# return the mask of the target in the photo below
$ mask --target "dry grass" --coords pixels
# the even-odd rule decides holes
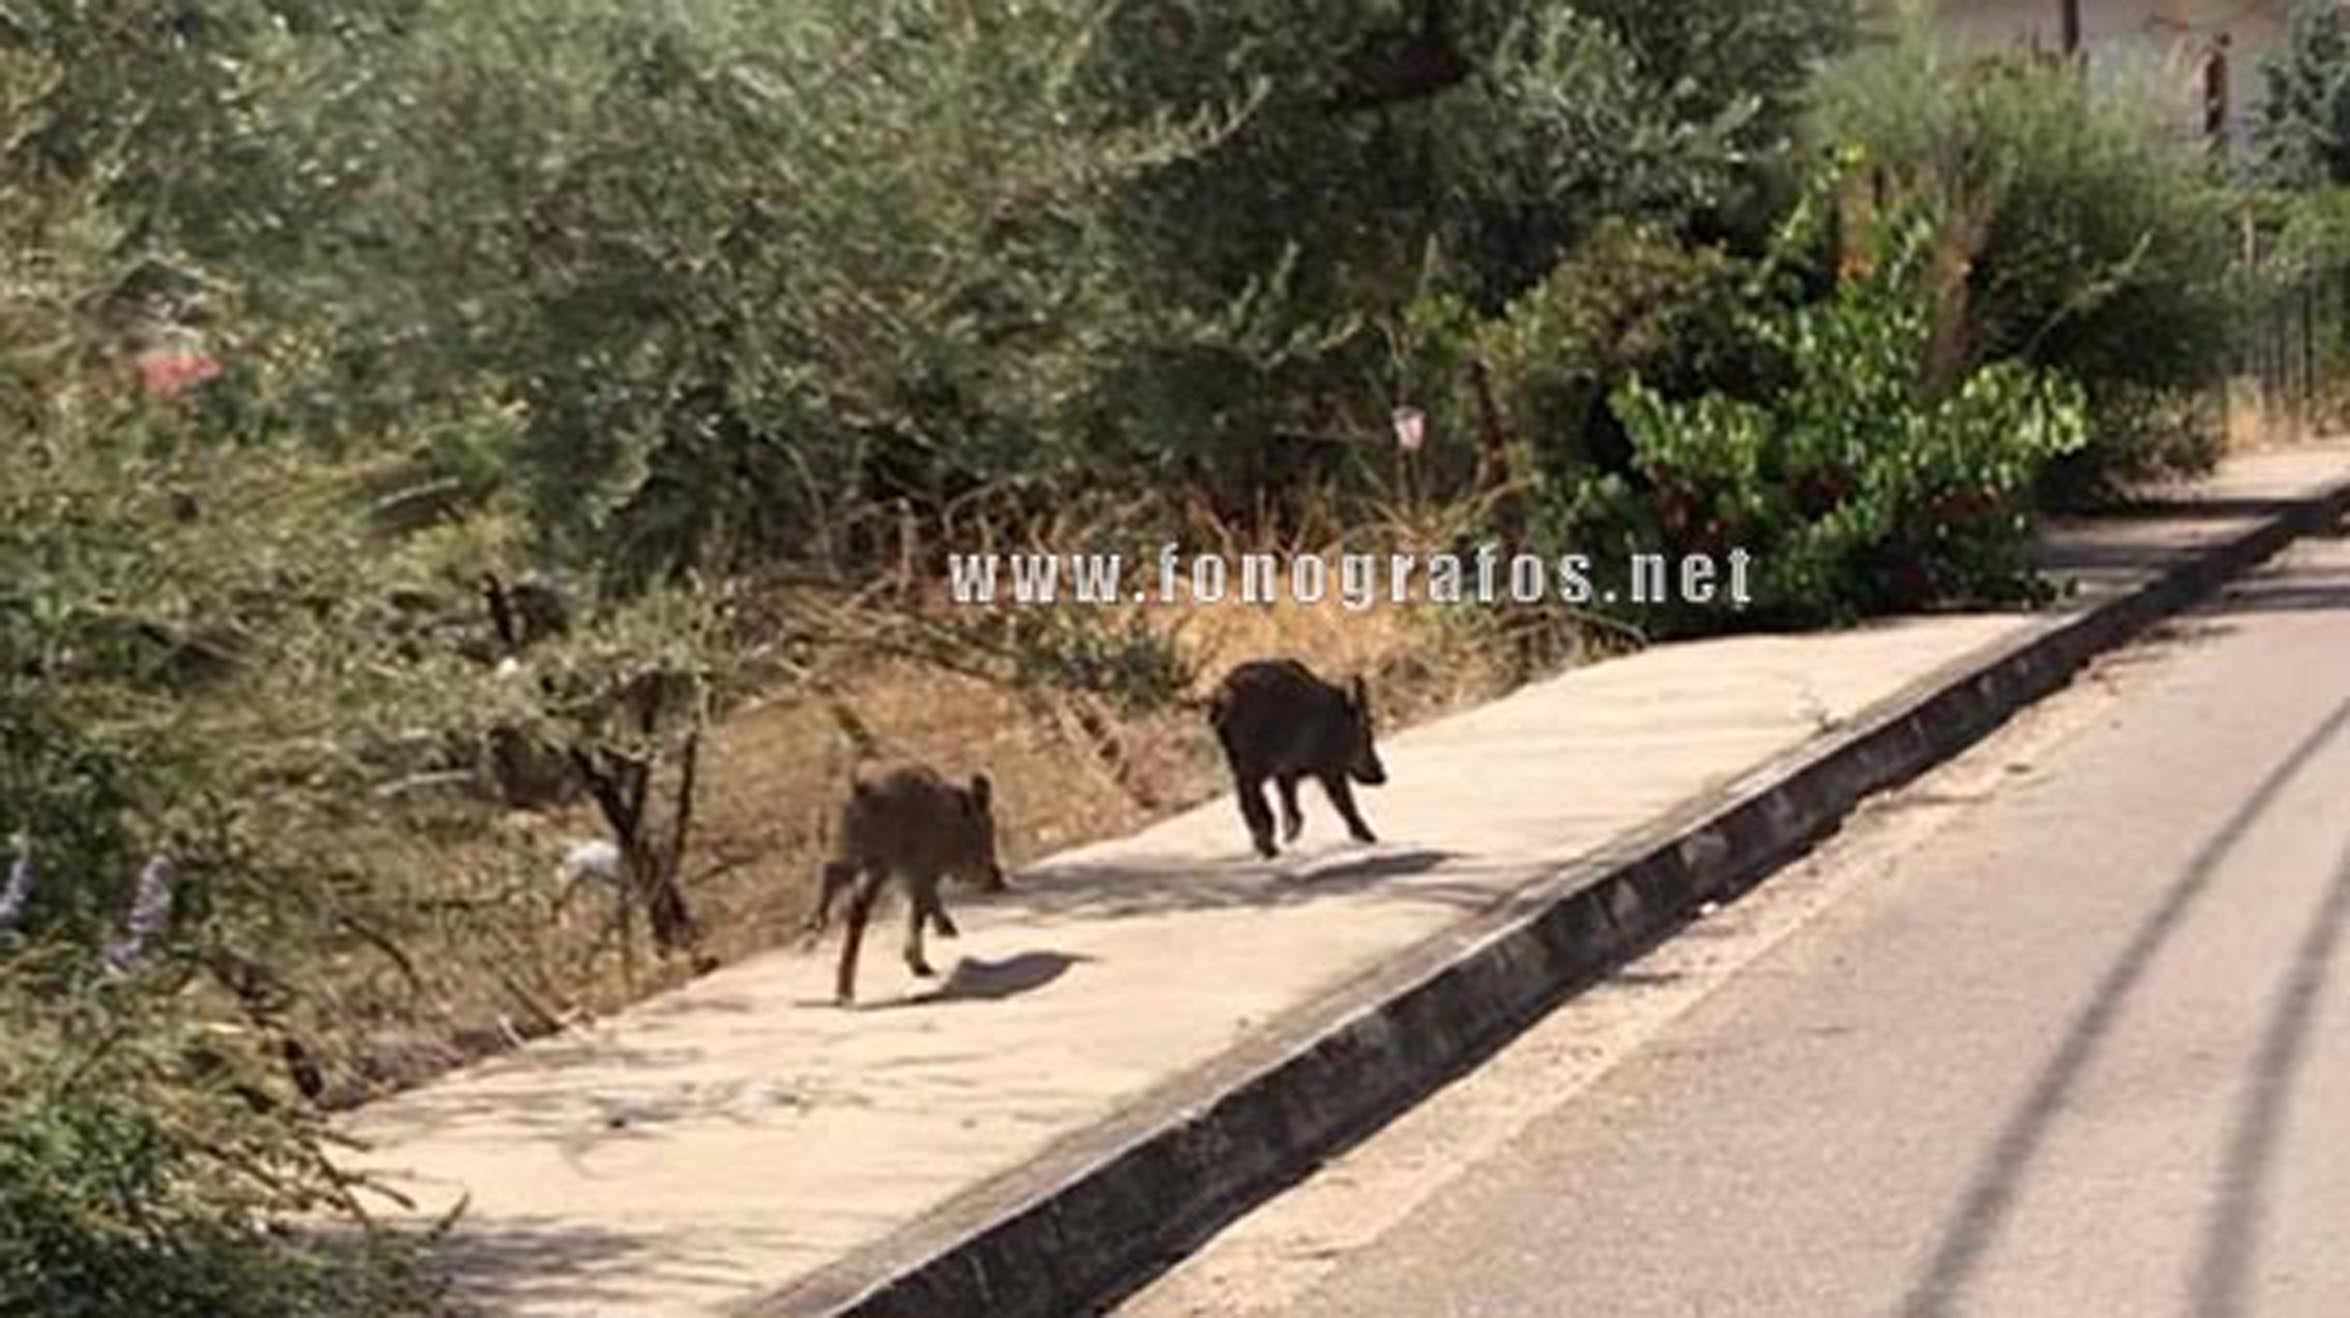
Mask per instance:
[[[2230,391],[2225,418],[2226,452],[2244,453],[2296,446],[2350,429],[2350,391],[2337,384],[2329,385],[2300,407],[2290,399],[2263,400],[2257,388],[2246,381]]]

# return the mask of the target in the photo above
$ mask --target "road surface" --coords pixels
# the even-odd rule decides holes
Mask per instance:
[[[1489,1063],[1210,1241],[1120,1307],[1131,1318],[1256,1314],[1369,1318],[1378,1315],[2001,1315],[2350,1315],[2350,959],[2340,951],[2350,914],[2350,540],[2306,540],[2196,613],[2120,653],[1951,764],[1867,808],[1822,850],[1540,1023]]]

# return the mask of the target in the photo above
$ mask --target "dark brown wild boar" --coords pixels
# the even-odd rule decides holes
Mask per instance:
[[[1367,695],[1359,675],[1345,689],[1323,681],[1298,662],[1284,659],[1251,661],[1238,665],[1225,676],[1211,700],[1211,720],[1233,776],[1241,810],[1257,852],[1268,859],[1277,855],[1272,816],[1263,796],[1263,783],[1271,778],[1280,792],[1284,841],[1294,842],[1304,827],[1296,797],[1299,780],[1314,777],[1357,841],[1371,843],[1377,840],[1356,808],[1349,781],[1377,787],[1387,779],[1374,745],[1373,723]]]
[[[962,878],[987,892],[1009,889],[997,857],[991,780],[978,773],[965,785],[952,784],[926,765],[902,761],[861,763],[852,774],[849,796],[842,809],[834,858],[820,866],[817,904],[806,926],[810,938],[822,935],[838,893],[853,886],[836,982],[836,998],[841,1005],[853,1003],[855,972],[865,926],[881,891],[894,879],[904,888],[909,906],[904,958],[912,973],[929,978],[934,972],[924,957],[923,935],[926,922],[942,937],[957,937],[958,931],[940,901],[940,884],[948,875]]]

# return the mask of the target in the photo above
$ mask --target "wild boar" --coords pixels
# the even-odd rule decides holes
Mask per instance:
[[[1326,682],[1292,659],[1246,661],[1227,672],[1210,700],[1210,718],[1234,779],[1241,811],[1257,852],[1268,859],[1277,855],[1272,816],[1263,797],[1263,783],[1270,777],[1280,789],[1284,841],[1294,842],[1304,827],[1295,794],[1301,777],[1315,777],[1355,840],[1369,844],[1377,840],[1356,807],[1349,782],[1378,787],[1387,777],[1375,748],[1373,721],[1365,685],[1358,675],[1344,689]]]
[[[904,887],[909,906],[904,958],[912,973],[927,978],[935,973],[924,957],[923,936],[926,923],[944,938],[960,934],[940,901],[940,881],[949,876],[961,877],[984,891],[999,892],[1009,888],[998,859],[991,782],[984,773],[974,775],[967,785],[952,784],[927,765],[900,760],[861,763],[852,773],[849,795],[841,810],[834,857],[821,865],[816,907],[806,926],[811,939],[822,934],[838,894],[853,887],[836,979],[836,997],[841,1006],[853,1003],[855,971],[865,926],[882,891],[893,879]]]

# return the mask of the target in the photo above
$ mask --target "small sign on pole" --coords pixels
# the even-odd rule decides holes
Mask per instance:
[[[1415,407],[1401,406],[1393,411],[1393,424],[1398,446],[1405,452],[1418,452],[1425,441],[1426,417],[1423,411]]]

